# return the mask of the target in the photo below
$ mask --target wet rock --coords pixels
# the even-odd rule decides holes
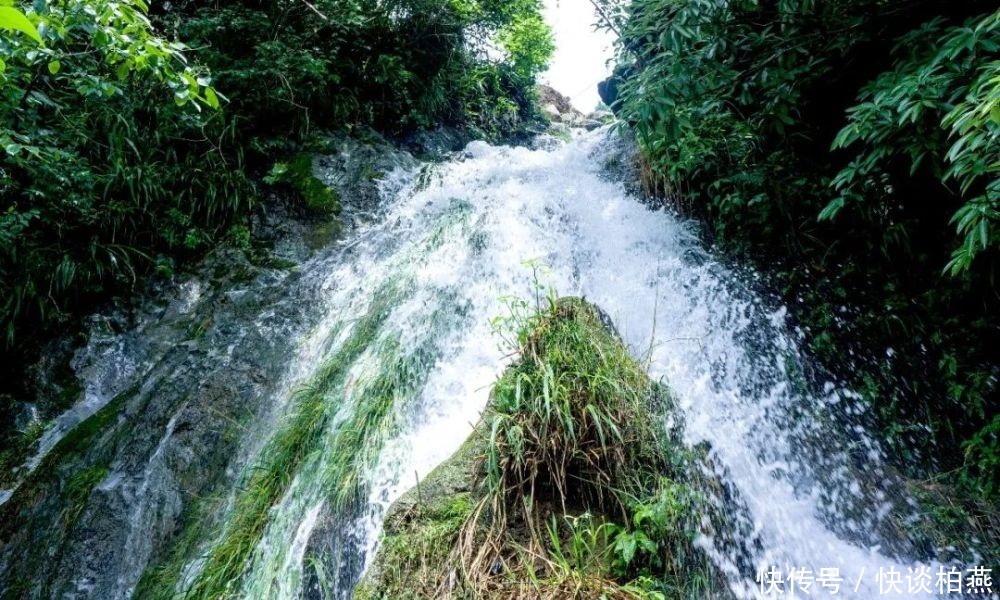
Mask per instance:
[[[313,164],[313,174],[326,185],[337,191],[343,207],[340,217],[346,229],[355,230],[359,225],[373,221],[379,215],[381,190],[402,184],[402,180],[393,180],[394,174],[415,169],[418,165],[417,160],[408,152],[392,144],[376,133],[365,130],[352,136],[333,136],[325,140],[323,151],[316,154]]]
[[[573,107],[569,98],[563,95],[551,87],[544,85],[537,86],[540,104],[543,108],[543,111],[549,119],[552,125],[561,124],[571,127],[579,127],[585,119],[584,115]]]
[[[601,110],[585,115],[573,107],[569,99],[549,86],[539,85],[538,90],[542,109],[549,120],[549,125],[545,132],[549,135],[560,139],[569,139],[571,129],[584,129],[590,131],[601,127],[614,121],[614,115],[608,111]]]
[[[521,355],[493,390],[494,414],[479,424],[462,448],[393,504],[385,515],[382,540],[372,563],[353,593],[356,600],[388,600],[398,598],[458,598],[565,597],[569,580],[578,597],[632,598],[624,586],[650,585],[615,575],[611,570],[592,572],[582,569],[563,580],[567,573],[550,571],[542,561],[523,562],[525,547],[545,557],[558,553],[546,528],[540,534],[532,523],[614,523],[633,518],[613,503],[601,501],[603,485],[616,489],[632,476],[642,480],[651,473],[672,480],[670,490],[690,511],[648,543],[662,544],[671,563],[663,570],[664,586],[684,589],[689,578],[705,597],[730,598],[725,582],[690,543],[693,528],[723,511],[694,504],[692,488],[699,471],[681,443],[680,424],[647,427],[633,410],[644,410],[653,424],[661,411],[673,416],[673,398],[664,386],[654,383],[626,352],[612,321],[604,311],[580,298],[562,298],[540,316]],[[619,454],[601,442],[587,442],[587,414],[603,414],[628,430],[629,450]],[[543,371],[566,386],[550,400],[561,416],[545,420],[540,393]],[[575,388],[600,372],[618,379],[609,387]],[[500,472],[505,492],[495,496],[490,489],[487,462]],[[528,395],[514,403],[503,398],[506,377],[517,379],[518,393]],[[563,487],[553,482],[553,473],[567,474],[574,484]],[[507,431],[517,431],[517,451],[507,445]],[[589,411],[570,407],[588,393]],[[644,487],[630,489],[645,497],[662,492]],[[532,434],[543,421],[548,435],[540,440]],[[591,477],[589,469],[602,463],[609,467],[596,467],[602,478]],[[518,480],[514,473],[532,473],[536,479]],[[557,424],[571,416],[576,420],[572,428]],[[584,364],[595,370],[577,379]],[[532,466],[519,472],[519,460]],[[703,484],[716,485],[718,480],[709,478]],[[615,465],[604,463],[613,453]],[[616,470],[627,464],[626,474]],[[588,447],[585,460],[580,448]]]
[[[569,136],[569,132],[567,127],[565,134],[553,132],[540,134],[536,136],[531,142],[529,147],[534,150],[551,151],[558,147],[567,140],[564,136]]]
[[[404,597],[427,598],[434,594],[449,598],[458,582],[457,572],[459,565],[450,561],[450,552],[461,527],[469,517],[476,503],[475,484],[488,435],[481,424],[454,456],[436,468],[392,505],[384,520],[382,543],[374,561],[354,590],[354,600],[385,600]],[[424,556],[425,560],[410,562],[407,557]],[[431,582],[442,581],[442,587],[435,589]],[[400,573],[400,569],[413,568],[412,572]]]
[[[187,505],[223,485],[230,486],[242,456],[237,430],[240,424],[260,419],[271,409],[293,341],[308,322],[311,286],[283,289],[295,275],[273,273],[236,260],[232,253],[218,253],[203,264],[204,288],[194,300],[180,296],[163,308],[153,306],[137,319],[139,324],[133,335],[120,338],[115,352],[99,354],[85,361],[105,390],[91,389],[93,396],[128,387],[60,440],[3,507],[0,555],[0,582],[32,581],[29,597],[125,598],[159,548],[177,531]],[[257,304],[253,310],[231,298],[232,289],[253,289]],[[136,367],[120,372],[118,358],[128,354]],[[99,478],[81,487],[81,474]]]
[[[570,99],[551,87],[546,85],[539,85],[537,88],[539,96],[539,103],[548,110],[551,109],[555,114],[562,115],[567,115],[576,112],[571,103]]]
[[[598,93],[603,103],[613,112],[618,110],[619,95],[620,97],[619,89],[622,83],[632,75],[633,67],[619,64],[608,78],[598,83]]]
[[[468,131],[450,127],[440,127],[427,131],[420,131],[409,135],[400,140],[404,148],[424,160],[443,160],[448,154],[461,150],[471,139]]]
[[[254,221],[255,247],[249,251],[225,246],[209,254],[189,275],[152,283],[146,296],[129,305],[113,306],[92,319],[87,346],[69,352],[72,377],[59,379],[51,375],[66,357],[38,365],[39,376],[64,388],[80,381],[84,402],[73,406],[80,410],[49,438],[47,453],[0,507],[0,597],[123,600],[130,597],[143,575],[171,558],[171,548],[191,526],[204,502],[223,501],[256,449],[249,429],[268,423],[287,399],[298,345],[322,315],[323,300],[330,287],[328,264],[339,252],[330,242],[312,246],[302,239],[320,230],[325,220],[302,214],[286,199],[275,196],[264,199]],[[341,195],[346,216],[353,222],[379,210],[379,188],[392,184],[390,173],[416,165],[412,157],[380,140],[369,142],[337,138],[313,162],[314,172]],[[211,517],[203,526],[214,527]]]
[[[614,75],[612,75],[598,83],[598,94],[604,104],[610,107],[615,105],[618,98],[618,82]]]

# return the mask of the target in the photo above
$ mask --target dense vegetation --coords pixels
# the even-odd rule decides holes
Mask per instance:
[[[178,263],[199,256],[227,237],[246,243],[250,216],[262,175],[284,157],[294,157],[316,131],[372,126],[394,136],[449,124],[489,138],[516,133],[536,117],[532,82],[552,51],[551,33],[540,17],[538,0],[498,1],[395,0],[388,2],[330,0],[259,2],[232,1],[166,3],[150,11],[144,0],[73,0],[58,3],[42,2],[0,6],[0,142],[0,333],[6,390],[16,386],[27,358],[46,335],[110,295],[132,289],[145,273],[171,274]]]
[[[620,33],[620,61],[605,98],[635,133],[642,152],[647,186],[685,213],[705,219],[710,239],[734,252],[752,257],[775,280],[795,311],[813,351],[867,397],[884,432],[916,474],[949,473],[978,493],[1000,493],[1000,424],[996,343],[1000,302],[1000,16],[994,3],[973,1],[787,0],[635,0],[630,3],[600,0],[603,25]],[[937,459],[936,467],[924,471],[921,458]]]
[[[557,299],[551,294],[537,305],[515,300],[509,317],[497,319],[498,328],[519,358],[495,383],[484,419],[462,449],[399,502],[387,517],[386,534],[374,563],[354,594],[362,600],[388,600],[398,598],[491,598],[657,600],[668,598],[728,597],[725,585],[693,542],[703,514],[712,513],[692,476],[691,456],[680,441],[680,429],[668,430],[660,425],[673,404],[668,390],[650,380],[642,365],[633,360],[600,310],[578,298]]]

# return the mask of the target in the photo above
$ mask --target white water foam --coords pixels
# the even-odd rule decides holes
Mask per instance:
[[[848,599],[881,596],[875,574],[880,567],[903,571],[921,566],[895,557],[879,548],[877,530],[905,504],[903,497],[889,497],[878,484],[883,470],[881,450],[860,424],[863,414],[850,393],[831,384],[813,391],[803,381],[798,340],[786,326],[786,310],[758,299],[747,284],[701,249],[690,225],[663,211],[650,210],[604,172],[606,162],[626,159],[606,129],[538,150],[471,143],[460,157],[434,168],[398,191],[389,203],[385,219],[365,235],[333,277],[339,283],[329,305],[340,314],[360,315],[371,292],[386,281],[405,277],[412,284],[393,310],[382,336],[398,338],[403,352],[433,336],[437,356],[406,410],[409,426],[387,443],[374,470],[367,514],[357,523],[369,560],[376,544],[381,520],[389,504],[461,445],[488,400],[489,387],[508,359],[490,330],[489,319],[504,313],[504,295],[531,297],[536,293],[529,258],[549,267],[544,280],[561,294],[585,296],[609,313],[635,357],[648,363],[651,376],[664,379],[678,396],[688,444],[707,443],[716,474],[735,490],[743,505],[730,516],[752,532],[741,549],[714,535],[703,535],[698,542],[725,573],[739,598],[760,595],[752,572],[734,558],[740,553],[750,555],[755,568],[838,568],[845,581],[839,595]],[[294,597],[301,579],[303,542],[314,528],[322,490],[303,469],[279,507],[257,555],[264,578],[252,578],[248,590],[283,598]],[[461,313],[448,328],[436,330],[427,319],[434,309]],[[286,565],[286,585],[270,585],[276,565]],[[373,356],[360,362],[359,376],[380,364]],[[852,429],[833,429],[846,421]]]

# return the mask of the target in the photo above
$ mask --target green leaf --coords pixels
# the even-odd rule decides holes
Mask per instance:
[[[174,98],[176,106],[184,106],[190,99],[190,90],[185,88],[177,91],[174,94]]]
[[[818,220],[820,221],[833,219],[845,205],[845,201],[843,197],[838,197],[827,204],[827,206],[818,214]]]
[[[619,539],[621,556],[623,561],[626,565],[629,565],[634,557],[636,551],[637,545],[636,539],[631,535],[625,534]]]
[[[213,88],[207,86],[204,93],[206,102],[211,108],[218,109],[220,106],[220,102],[218,97]]]
[[[0,6],[0,28],[19,31],[24,33],[40,44],[43,44],[42,39],[34,25],[31,22],[22,12],[9,6]]]
[[[57,74],[60,71],[61,65],[60,61],[56,60],[48,62],[48,71],[53,75]]]
[[[637,532],[638,542],[640,548],[644,551],[649,554],[655,553],[659,548],[656,543],[644,534]]]

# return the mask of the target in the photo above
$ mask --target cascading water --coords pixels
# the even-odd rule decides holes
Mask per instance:
[[[871,597],[879,594],[874,568],[910,568],[880,551],[878,533],[886,519],[908,513],[904,498],[877,491],[893,489],[890,473],[883,470],[880,449],[858,424],[862,412],[849,393],[830,386],[815,394],[804,384],[795,339],[785,324],[785,311],[758,300],[738,279],[702,252],[688,225],[666,213],[648,209],[607,177],[606,164],[622,157],[609,132],[601,131],[538,150],[471,143],[459,158],[425,172],[391,198],[384,220],[370,231],[335,279],[343,285],[333,306],[349,306],[351,298],[367,298],[388,281],[406,280],[408,290],[399,297],[382,333],[410,351],[429,343],[435,357],[412,376],[419,381],[397,407],[399,425],[369,472],[368,496],[361,517],[339,531],[331,567],[351,565],[331,586],[344,597],[358,575],[357,553],[370,558],[376,544],[381,518],[389,504],[461,445],[487,402],[490,385],[505,361],[490,328],[490,319],[505,312],[503,296],[536,294],[530,260],[546,266],[544,280],[562,294],[582,295],[608,311],[635,354],[648,360],[650,373],[667,381],[681,400],[689,443],[709,442],[715,468],[745,502],[745,514],[733,513],[760,547],[733,548],[734,540],[703,538],[700,543],[730,576],[737,596],[753,597],[757,582],[731,557],[749,553],[757,567],[837,568],[844,580],[843,597]],[[280,589],[273,597],[296,597],[305,540],[327,501],[311,467],[300,472],[264,539],[246,597],[264,597],[267,589]],[[376,360],[359,364],[357,378],[391,366]],[[441,310],[457,313],[445,320],[431,316]],[[840,434],[824,430],[835,425],[847,429]],[[315,461],[334,460],[327,452]]]
[[[863,426],[864,412],[851,394],[830,383],[815,390],[803,373],[803,360],[783,309],[757,298],[746,281],[715,261],[700,246],[689,224],[640,203],[622,185],[624,151],[615,134],[605,129],[576,135],[571,141],[539,140],[539,148],[497,147],[476,141],[446,163],[398,169],[382,181],[383,205],[371,222],[303,266],[301,276],[271,283],[284,290],[274,304],[259,306],[251,342],[267,346],[268,382],[253,393],[270,402],[237,428],[239,450],[222,478],[228,487],[208,509],[174,491],[194,457],[181,461],[169,441],[190,429],[187,396],[164,409],[131,462],[115,459],[92,492],[82,518],[107,505],[132,515],[116,525],[132,552],[108,559],[103,567],[116,573],[105,581],[67,564],[79,597],[130,597],[148,563],[167,573],[171,550],[151,546],[177,544],[167,524],[191,513],[210,514],[210,527],[194,531],[193,544],[178,552],[172,586],[211,586],[212,569],[234,555],[249,565],[227,589],[245,598],[347,597],[377,545],[381,519],[391,502],[462,445],[487,402],[491,384],[509,359],[491,330],[491,318],[505,313],[505,296],[531,297],[537,292],[535,272],[525,261],[543,266],[541,281],[564,295],[582,295],[609,313],[631,351],[672,388],[679,400],[687,443],[710,445],[708,468],[727,485],[729,528],[708,528],[697,542],[728,577],[736,597],[758,596],[757,571],[768,567],[839,568],[842,597],[867,598],[881,595],[875,570],[918,568],[904,540],[889,534],[898,520],[918,518]],[[160,365],[141,369],[147,388],[187,373],[195,390],[210,376],[176,362],[168,369]],[[236,545],[234,527],[258,517],[262,526],[246,547]],[[247,339],[216,350],[222,360],[251,365],[239,376],[254,379],[253,363],[231,358]],[[269,468],[288,483],[273,489],[253,478]],[[253,514],[260,490],[270,490],[276,502]],[[277,452],[288,452],[288,461],[272,464]],[[118,492],[124,501],[99,501]]]

